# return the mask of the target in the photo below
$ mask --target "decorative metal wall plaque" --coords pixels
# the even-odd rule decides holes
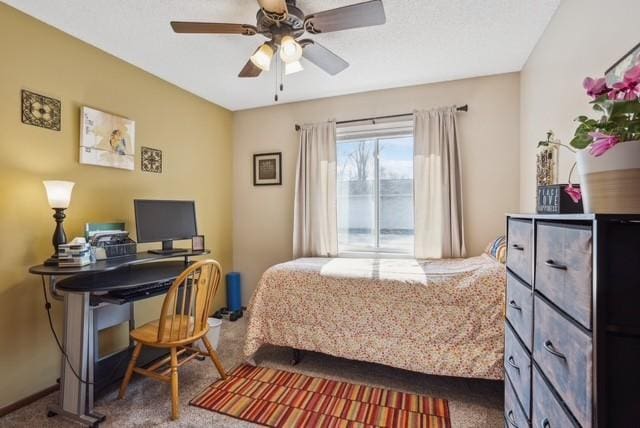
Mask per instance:
[[[162,152],[161,150],[145,147],[141,147],[141,167],[142,171],[147,172],[158,173],[162,173]]]
[[[61,104],[60,100],[34,93],[27,90],[22,90],[22,122],[26,124],[57,131],[61,131]]]

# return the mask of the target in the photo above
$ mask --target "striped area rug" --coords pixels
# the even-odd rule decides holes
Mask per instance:
[[[272,427],[326,427],[330,428],[395,427],[450,428],[448,402],[445,400],[362,385],[323,379],[275,369],[242,365],[233,371],[225,381],[219,380],[193,399],[189,404],[202,408],[254,423]]]

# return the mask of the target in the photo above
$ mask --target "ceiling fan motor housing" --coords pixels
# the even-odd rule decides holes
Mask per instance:
[[[305,32],[304,25],[304,14],[299,8],[295,6],[295,2],[287,2],[288,13],[283,16],[272,16],[261,9],[257,14],[257,28],[259,33],[269,39],[273,39],[277,44],[281,38],[286,35],[290,35],[295,38],[299,37]]]

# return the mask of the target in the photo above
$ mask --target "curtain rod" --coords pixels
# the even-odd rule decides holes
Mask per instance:
[[[406,114],[401,114],[382,116],[373,117],[358,119],[339,121],[335,123],[339,125],[342,124],[379,120],[382,119],[387,119],[398,118],[403,117],[410,116],[414,113],[404,113]],[[468,112],[468,105],[466,104],[456,108],[457,111],[464,112]],[[295,131],[299,131],[301,128],[299,124],[295,124]]]

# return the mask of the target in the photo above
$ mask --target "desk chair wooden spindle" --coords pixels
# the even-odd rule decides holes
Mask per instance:
[[[157,380],[171,384],[171,392],[172,404],[171,419],[176,420],[179,416],[178,367],[203,353],[192,345],[199,340],[203,342],[212,361],[223,379],[227,377],[219,357],[206,336],[208,329],[208,312],[219,286],[221,271],[219,263],[213,260],[204,260],[189,266],[173,283],[166,295],[162,307],[160,318],[131,331],[131,336],[136,342],[132,357],[120,388],[119,398],[123,400],[128,385],[134,372]],[[153,364],[145,369],[135,366],[143,345],[153,347],[170,349],[170,356]],[[179,361],[178,357],[186,354],[185,358]],[[169,368],[162,369],[169,362]]]

